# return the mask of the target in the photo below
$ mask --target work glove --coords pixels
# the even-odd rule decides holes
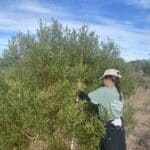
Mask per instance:
[[[84,100],[90,101],[90,98],[87,96],[89,95],[84,92],[80,91],[79,90],[78,95],[79,99]]]

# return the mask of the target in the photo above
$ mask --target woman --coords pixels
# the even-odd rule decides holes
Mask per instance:
[[[125,137],[124,127],[123,120],[123,99],[120,88],[120,78],[123,76],[121,76],[119,71],[115,69],[110,69],[106,70],[101,78],[101,79],[103,82],[104,86],[99,88],[94,91],[89,93],[90,94],[86,94],[82,92],[79,92],[79,98],[83,100],[84,99],[85,99],[98,106],[100,119],[104,121],[105,123],[106,130],[106,134],[102,141],[100,150],[126,150]]]

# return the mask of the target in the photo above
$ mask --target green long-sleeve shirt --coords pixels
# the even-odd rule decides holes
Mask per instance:
[[[119,98],[119,94],[116,88],[117,87],[101,87],[99,88],[94,91],[89,93],[88,95],[91,100],[91,102],[98,105],[99,113],[101,119],[106,119],[110,120],[115,119],[121,117],[122,117],[123,113],[123,101],[120,101]]]

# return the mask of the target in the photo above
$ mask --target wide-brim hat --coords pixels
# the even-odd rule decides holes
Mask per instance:
[[[102,77],[99,79],[102,79],[106,76],[110,75],[119,77],[119,78],[123,77],[120,75],[120,71],[116,69],[107,69],[104,73]]]

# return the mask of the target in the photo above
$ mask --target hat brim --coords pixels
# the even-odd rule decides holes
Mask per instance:
[[[100,80],[103,80],[105,76],[111,75],[114,76],[121,78],[123,77],[120,75],[109,74],[107,75],[102,75],[104,76],[100,77]]]

